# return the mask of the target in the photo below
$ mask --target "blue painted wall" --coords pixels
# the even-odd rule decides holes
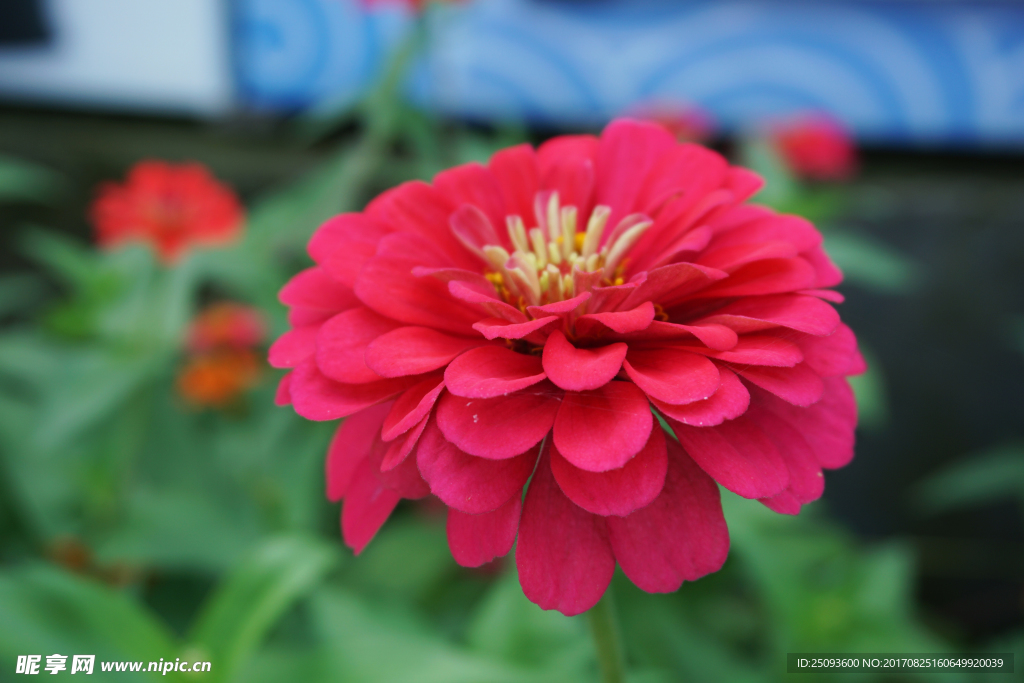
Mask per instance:
[[[807,109],[830,110],[865,140],[908,145],[981,146],[1024,146],[1024,3],[917,0],[476,0],[465,5],[436,7],[430,16],[430,44],[409,90],[422,104],[448,114],[572,125],[598,123],[649,101],[691,102],[709,111],[727,129],[738,129],[769,117]],[[351,101],[372,81],[386,55],[410,26],[410,18],[397,8],[365,12],[356,0],[237,0],[236,25],[237,70],[243,100],[256,107],[290,109]]]

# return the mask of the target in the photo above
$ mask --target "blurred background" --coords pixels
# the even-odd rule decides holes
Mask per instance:
[[[323,456],[334,425],[308,422],[272,404],[278,373],[263,362],[268,344],[288,327],[276,291],[308,262],[304,242],[324,218],[360,208],[379,191],[517,143],[599,128],[619,114],[660,121],[681,139],[706,143],[766,176],[767,186],[755,200],[814,220],[845,277],[841,313],[858,335],[872,370],[854,381],[861,415],[855,462],[828,475],[825,496],[793,519],[722,492],[733,548],[724,569],[671,595],[646,595],[619,575],[614,584],[633,681],[772,681],[784,678],[786,652],[1007,652],[1024,653],[1024,14],[1021,3],[944,0],[470,0],[428,3],[330,0],[0,0],[0,681],[13,680],[17,655],[95,654],[98,660],[211,660],[207,681],[591,681],[598,671],[585,621],[541,611],[522,597],[511,561],[467,571],[450,560],[441,506],[405,502],[358,560],[340,543],[338,509],[323,498]],[[243,233],[226,248],[195,248],[174,264],[162,263],[145,244],[100,250],[89,215],[100,185],[122,180],[142,160],[197,162],[237,194],[247,211]],[[960,673],[928,676],[937,680],[974,680]]]

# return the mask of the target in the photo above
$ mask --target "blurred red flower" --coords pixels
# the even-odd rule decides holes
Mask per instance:
[[[105,248],[115,247],[126,242],[137,241],[150,243],[164,263],[175,262],[192,245],[216,245],[228,243],[240,234],[243,221],[243,209],[234,193],[211,176],[204,166],[194,163],[174,165],[159,161],[143,161],[133,166],[124,184],[106,183],[100,187],[90,211],[99,245]]]
[[[858,163],[856,147],[852,138],[846,129],[834,119],[822,114],[809,114],[775,126],[771,132],[771,139],[779,154],[794,175],[811,180],[842,180],[850,178],[856,171]]]
[[[242,393],[251,388],[257,383],[261,372],[259,358],[253,350],[242,348],[223,348],[191,356],[178,376],[177,387],[180,394],[190,403],[196,406],[225,407],[235,401]]]
[[[266,334],[266,325],[263,315],[258,309],[240,304],[221,302],[209,306],[194,318],[188,329],[187,338],[187,347],[192,353],[206,351],[219,347],[246,348],[258,346],[264,341]]]
[[[710,140],[715,131],[715,122],[710,113],[703,109],[694,105],[665,102],[657,102],[638,106],[633,115],[634,117],[660,124],[664,127],[680,142],[706,142]]]
[[[258,382],[262,369],[254,348],[262,344],[266,335],[266,325],[262,313],[257,309],[237,303],[222,302],[209,305],[192,320],[187,333],[186,346],[189,356],[177,379],[178,392],[190,403],[197,406],[224,407],[232,403],[245,391],[251,388]]]
[[[402,499],[434,494],[448,506],[448,540],[454,558],[464,566],[478,566],[507,553],[518,537],[516,560],[523,591],[537,605],[572,615],[588,609],[603,595],[617,564],[642,590],[666,593],[721,567],[730,545],[716,482],[781,513],[794,514],[823,491],[822,469],[844,466],[852,457],[856,407],[846,376],[865,369],[854,336],[829,303],[843,300],[832,288],[843,278],[822,249],[821,236],[808,221],[744,203],[762,184],[754,174],[695,144],[680,144],[659,125],[618,119],[598,137],[570,136],[499,151],[486,166],[471,163],[439,173],[431,184],[411,181],[381,195],[361,213],[341,215],[322,225],[308,245],[315,266],[297,275],[281,292],[293,329],[271,346],[270,364],[295,369],[281,381],[277,399],[313,421],[347,417],[330,444],[326,467],[328,498],[344,501],[341,523],[344,540],[359,553]],[[664,417],[677,439],[665,435],[652,413]]]
[[[388,5],[401,4],[416,12],[421,11],[430,1],[444,2],[450,4],[454,4],[469,1],[467,0],[361,0],[364,6],[369,7],[381,5]]]

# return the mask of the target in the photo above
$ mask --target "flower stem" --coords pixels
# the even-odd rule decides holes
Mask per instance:
[[[617,616],[615,611],[611,588],[609,587],[599,602],[587,612],[595,647],[600,670],[602,683],[624,683],[626,679],[626,670],[625,659]]]

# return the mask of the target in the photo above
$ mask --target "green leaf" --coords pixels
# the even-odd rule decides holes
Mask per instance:
[[[560,676],[558,672],[537,672],[520,669],[508,663],[490,660],[460,648],[434,635],[429,626],[411,615],[380,604],[371,605],[342,590],[324,588],[316,595],[312,603],[314,619],[325,647],[330,653],[335,680],[370,683],[517,683],[572,680]]]
[[[918,485],[913,497],[916,506],[922,513],[932,514],[1006,498],[1016,496],[1024,511],[1024,443],[1016,442],[1002,445],[993,449],[973,454],[933,475]]]
[[[18,654],[96,654],[95,670],[99,672],[99,661],[156,661],[162,658],[173,660],[181,650],[165,627],[138,604],[124,595],[90,579],[84,579],[49,566],[35,564],[0,575],[0,651],[6,667]],[[153,680],[153,675],[125,673],[123,680]],[[70,657],[67,662],[70,671]]]
[[[22,201],[43,202],[52,198],[55,193],[61,189],[62,183],[60,177],[52,171],[41,166],[6,155],[0,154],[0,201]]]
[[[296,536],[269,539],[219,586],[203,607],[188,639],[191,648],[208,655],[197,658],[215,662],[212,680],[229,681],[251,655],[267,633],[288,608],[315,587],[338,562],[339,556],[335,548],[316,539]]]
[[[466,632],[466,641],[471,648],[482,654],[514,664],[531,667],[554,667],[579,674],[594,663],[594,651],[585,620],[567,617],[555,611],[546,611],[529,601],[522,592],[515,569],[507,572],[482,601]]]
[[[922,280],[921,270],[916,263],[882,242],[861,233],[855,233],[832,228],[825,232],[825,248],[830,257],[843,272],[847,282],[856,284],[877,292],[889,294],[903,294],[912,291]]]

